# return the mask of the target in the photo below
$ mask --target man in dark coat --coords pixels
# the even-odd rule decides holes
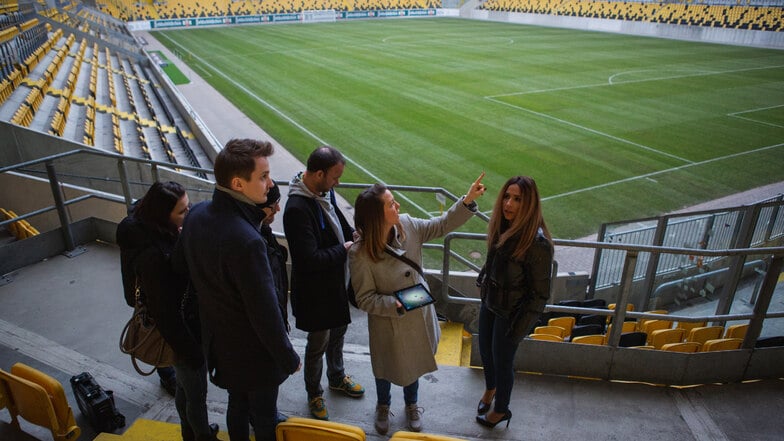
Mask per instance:
[[[193,207],[185,223],[173,256],[174,267],[187,270],[196,292],[202,329],[202,338],[211,382],[228,391],[227,427],[231,441],[247,441],[249,437],[249,421],[253,420],[257,441],[274,441],[277,412],[276,404],[279,385],[300,367],[299,357],[291,345],[280,309],[264,241],[260,233],[260,226],[265,214],[257,205],[266,202],[268,190],[275,185],[270,176],[268,157],[274,152],[271,143],[245,139],[229,141],[215,160],[216,187],[212,200]]]
[[[288,199],[284,211],[284,230],[291,255],[291,302],[297,328],[308,332],[304,368],[304,376],[310,411],[314,418],[328,420],[321,382],[324,354],[327,361],[327,376],[330,388],[344,393],[352,397],[362,397],[365,389],[345,374],[343,363],[343,343],[350,317],[347,293],[348,276],[347,251],[353,243],[353,230],[336,204],[333,187],[338,184],[345,166],[345,159],[339,151],[329,146],[323,146],[316,149],[308,158],[306,171],[295,176],[290,183]]]

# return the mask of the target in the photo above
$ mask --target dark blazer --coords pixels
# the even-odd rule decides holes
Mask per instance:
[[[492,312],[511,321],[507,335],[518,340],[527,335],[541,314],[550,295],[554,248],[540,230],[522,260],[517,260],[511,255],[517,240],[511,238],[501,247],[489,251],[486,263],[479,276],[478,281],[482,302]]]
[[[187,331],[180,312],[180,307],[188,280],[173,271],[170,261],[170,256],[177,238],[173,233],[167,233],[145,225],[130,215],[118,225],[116,239],[121,251],[121,269],[126,302],[131,306],[135,305],[135,291],[137,280],[140,286],[140,300],[144,304],[164,339],[174,350],[177,360],[185,363],[195,369],[199,368],[204,362],[200,343]]]
[[[296,319],[296,327],[307,332],[331,329],[347,325],[351,322],[344,269],[348,253],[343,243],[339,241],[323,211],[316,200],[300,195],[289,195],[284,212],[284,231],[288,242],[292,265],[290,286],[292,311]],[[353,236],[353,228],[349,225],[341,211],[335,206],[345,240],[351,241]]]
[[[299,357],[291,346],[280,310],[267,255],[266,246],[259,230],[264,214],[260,208],[234,199],[230,194],[216,189],[212,200],[194,206],[187,217],[172,258],[176,270],[187,271],[197,293],[202,332],[202,339],[211,381],[220,388],[250,392],[279,385],[299,367]]]

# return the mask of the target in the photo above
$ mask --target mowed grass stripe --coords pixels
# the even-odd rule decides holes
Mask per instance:
[[[460,195],[481,170],[487,171],[486,182],[493,193],[509,175],[530,174],[536,178],[545,199],[545,213],[557,238],[579,237],[596,230],[600,222],[648,216],[782,179],[782,147],[757,150],[784,141],[784,115],[776,106],[784,104],[784,52],[455,19],[421,19],[198,29],[165,33],[164,44],[177,44],[225,72],[233,81],[215,75],[206,79],[303,161],[315,145],[312,135],[339,148],[379,179],[394,184],[440,186]],[[410,193],[410,198],[428,212],[439,209],[432,197]],[[343,181],[366,182],[371,179],[356,167],[348,167]],[[232,82],[269,103],[266,108]],[[678,168],[693,161],[694,167]]]

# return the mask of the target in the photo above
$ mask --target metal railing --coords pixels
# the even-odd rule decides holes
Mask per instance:
[[[699,254],[718,258],[735,257],[744,259],[748,256],[764,254],[770,259],[756,302],[753,314],[721,314],[694,316],[667,315],[667,320],[691,322],[708,321],[717,321],[750,320],[750,325],[742,346],[746,349],[753,348],[760,334],[763,321],[767,318],[784,318],[784,312],[768,312],[769,305],[784,263],[784,247],[754,248],[711,250],[656,246],[618,244],[597,242],[554,239],[553,244],[557,246],[592,248],[603,250],[613,250],[625,253],[619,290],[615,302],[617,306],[614,310],[547,305],[546,311],[611,316],[614,323],[622,323],[627,318],[661,318],[661,315],[627,311],[634,277],[634,269],[637,265],[640,253],[686,255]],[[485,234],[459,233],[446,234],[444,241],[444,256],[442,273],[441,298],[450,303],[478,305],[481,301],[477,298],[452,296],[449,292],[450,282],[450,261],[454,256],[451,251],[452,241],[456,239],[485,240]],[[619,326],[613,328],[607,344],[617,348],[622,330]],[[472,265],[475,271],[480,269]]]

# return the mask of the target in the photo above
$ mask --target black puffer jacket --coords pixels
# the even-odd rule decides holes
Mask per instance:
[[[550,295],[550,290],[554,249],[540,229],[537,235],[521,262],[512,257],[513,246],[518,242],[515,238],[510,238],[502,247],[490,249],[486,263],[477,280],[483,304],[492,312],[510,320],[511,326],[506,334],[518,340],[527,335],[543,310]]]

